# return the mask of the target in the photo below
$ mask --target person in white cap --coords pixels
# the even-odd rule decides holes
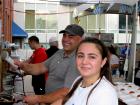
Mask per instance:
[[[50,48],[46,50],[46,52],[49,58],[50,57],[55,53],[55,52],[59,50],[58,46],[58,42],[57,37],[51,37],[49,40],[49,42]]]

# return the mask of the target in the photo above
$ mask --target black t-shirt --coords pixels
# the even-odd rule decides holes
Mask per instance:
[[[46,50],[46,52],[48,56],[48,58],[52,56],[53,54],[59,50],[56,46],[51,46],[50,48]]]

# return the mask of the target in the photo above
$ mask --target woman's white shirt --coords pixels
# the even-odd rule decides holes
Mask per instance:
[[[92,92],[88,100],[88,104],[87,105],[118,105],[118,99],[116,91],[114,86],[104,77],[103,77],[99,84],[97,86]],[[86,103],[88,95],[91,89],[97,84],[99,80],[97,80],[96,83],[95,83],[92,85],[88,87],[84,88],[81,87],[81,84],[78,86],[73,95],[66,103],[65,105],[86,105]]]

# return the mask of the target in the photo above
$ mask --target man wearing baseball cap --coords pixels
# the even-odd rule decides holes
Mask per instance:
[[[68,25],[65,29],[60,31],[59,33],[65,33],[75,36],[73,35],[83,36],[84,32],[83,28],[76,24],[70,24],[72,25]]]
[[[46,71],[47,68],[48,72],[48,79],[46,82],[46,95],[36,95],[26,96],[24,100],[29,104],[44,103],[50,104],[58,99],[63,97],[68,93],[70,88],[72,84],[79,74],[76,68],[75,61],[75,51],[78,45],[82,39],[83,34],[84,36],[84,31],[82,27],[76,24],[70,24],[72,25],[68,25],[65,29],[60,31],[59,33],[61,34],[61,33],[63,34],[62,41],[63,49],[57,51],[56,53],[43,63],[37,64],[32,65],[34,64],[17,63],[24,71],[30,74],[32,74],[37,75]],[[38,72],[39,70],[37,69],[41,69],[43,71]]]

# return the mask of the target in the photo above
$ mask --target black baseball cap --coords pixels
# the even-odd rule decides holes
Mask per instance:
[[[65,29],[60,31],[59,34],[62,33],[66,33],[72,35],[78,35],[82,37],[84,34],[84,29],[80,26],[76,24],[70,24],[72,25],[68,25]]]

